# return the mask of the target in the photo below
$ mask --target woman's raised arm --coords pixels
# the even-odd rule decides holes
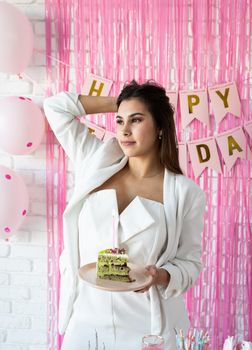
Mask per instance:
[[[113,112],[116,108],[116,98],[110,97],[102,97],[84,96],[68,92],[62,92],[58,94],[45,99],[44,104],[44,110],[48,121],[56,137],[68,156],[73,162],[77,166],[82,163],[85,158],[93,154],[102,143],[102,142],[93,135],[90,134],[84,124],[79,121],[78,116],[82,116],[86,114],[108,112]]]
[[[93,96],[79,95],[79,99],[81,103],[87,114],[105,113],[110,112],[115,112],[117,111],[117,107],[116,102],[117,98],[116,97],[104,96]]]

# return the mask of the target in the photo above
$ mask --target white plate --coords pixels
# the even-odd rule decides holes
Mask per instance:
[[[146,287],[150,285],[153,279],[153,277],[147,274],[145,268],[132,264],[128,263],[129,268],[131,269],[130,273],[130,277],[135,281],[131,282],[123,282],[100,279],[96,277],[96,261],[83,266],[79,270],[79,275],[83,281],[95,288],[102,289],[106,291],[120,292],[135,291]]]

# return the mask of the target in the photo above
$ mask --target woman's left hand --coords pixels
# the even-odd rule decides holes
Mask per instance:
[[[168,273],[165,269],[161,268],[158,268],[154,265],[148,265],[150,266],[146,266],[146,269],[147,273],[153,277],[151,284],[144,288],[136,291],[135,292],[139,293],[143,293],[147,291],[148,291],[151,286],[159,284],[164,285],[168,285],[170,277]]]

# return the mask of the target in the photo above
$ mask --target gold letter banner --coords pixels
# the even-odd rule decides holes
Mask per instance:
[[[227,113],[231,113],[239,118],[241,115],[241,105],[240,100],[235,82],[230,82],[232,83],[228,83],[213,87],[209,87],[208,90],[215,119],[219,124],[226,114]]]
[[[106,130],[103,128],[93,123],[86,119],[82,118],[81,117],[81,122],[85,124],[89,130],[89,133],[95,135],[98,139],[103,140],[105,133]]]
[[[200,175],[207,166],[217,172],[222,173],[222,170],[216,143],[217,142],[228,171],[233,167],[238,157],[250,160],[252,160],[252,153],[243,130],[242,127],[237,127],[214,137],[199,139],[185,143],[186,142],[178,142],[179,163],[184,175],[188,176],[188,161],[187,144],[193,171],[196,178]],[[93,123],[86,119],[82,118],[79,120],[88,127],[90,133],[95,135],[96,137],[105,142],[110,139],[116,137],[116,134],[101,127]],[[244,128],[252,139],[252,121],[250,121],[244,125]]]
[[[181,117],[182,127],[183,129],[195,118],[206,124],[209,128],[209,123],[208,100],[207,89],[200,89],[202,90],[182,91],[179,92],[180,101]]]
[[[242,127],[238,127],[216,136],[208,138],[178,144],[179,156],[179,162],[182,170],[186,176],[187,174],[188,157],[187,152],[187,144],[194,173],[197,178],[207,166],[218,172],[222,172],[216,141],[219,147],[228,171],[232,168],[238,158],[242,158],[252,160],[252,154]],[[209,127],[209,117],[208,94],[209,93],[214,114],[217,124],[221,121],[227,113],[231,113],[237,117],[241,117],[241,105],[236,84],[235,82],[230,82],[206,89],[186,91],[167,91],[167,95],[176,112],[178,96],[180,100],[181,118],[182,127],[183,129],[192,122],[193,119],[198,119]],[[86,79],[83,85],[82,94],[86,95],[103,96],[108,96],[112,87],[113,81],[94,74],[89,74]],[[113,132],[108,131],[86,119],[80,118],[80,121],[86,124],[90,133],[94,134],[98,139],[105,141],[116,136]],[[252,120],[243,125],[247,133],[252,139]]]
[[[221,165],[215,140],[212,136],[211,138],[207,138],[199,140],[188,142],[188,147],[193,170],[196,178],[198,177],[206,167],[211,168],[217,172],[222,173]]]
[[[112,85],[113,81],[96,75],[94,74],[89,74],[85,80],[85,81],[82,88],[82,95],[99,96],[108,96]]]
[[[233,131],[229,131],[216,136],[216,140],[221,151],[224,160],[227,167],[228,171],[232,168],[238,158],[240,158],[252,160],[252,155],[247,142],[243,129],[240,127],[231,130]]]

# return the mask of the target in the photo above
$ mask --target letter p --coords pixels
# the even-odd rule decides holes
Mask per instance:
[[[197,95],[188,95],[188,107],[190,115],[192,112],[193,114],[193,106],[195,106],[199,104],[200,100],[199,96]]]

